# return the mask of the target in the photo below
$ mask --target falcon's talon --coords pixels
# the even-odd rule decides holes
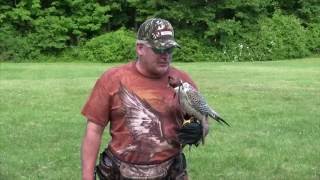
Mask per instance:
[[[183,126],[186,124],[194,122],[201,124],[199,120],[198,121],[195,117],[191,117],[188,119],[184,119],[182,125]]]
[[[182,126],[183,126],[192,122],[191,119],[191,118],[187,120],[186,119],[184,120]]]

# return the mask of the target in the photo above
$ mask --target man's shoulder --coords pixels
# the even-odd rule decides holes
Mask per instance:
[[[191,77],[188,73],[184,71],[172,66],[171,68],[170,75],[170,76],[175,77],[177,77],[183,81],[187,82],[191,84],[196,88],[197,88],[196,84],[195,83]]]
[[[132,68],[132,66],[133,62],[128,62],[128,63],[120,65],[115,66],[107,69],[102,75],[101,78],[114,78],[118,76],[122,76],[125,73],[131,70]]]
[[[174,76],[183,77],[188,77],[189,79],[189,74],[186,72],[173,66],[171,66],[171,70],[170,74]]]

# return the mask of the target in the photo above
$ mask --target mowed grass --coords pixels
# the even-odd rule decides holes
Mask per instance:
[[[210,122],[210,132],[206,140],[206,144],[197,148],[185,149],[187,159],[190,178],[194,180],[223,179],[320,179],[320,58],[309,58],[307,59],[267,62],[225,63],[174,63],[175,66],[188,72],[198,85],[200,90],[210,104],[230,123],[232,127],[222,126],[213,121]],[[63,63],[22,63],[18,64],[10,63],[1,63],[0,80],[0,179],[80,179],[80,146],[86,123],[80,112],[97,78],[107,69],[117,64]],[[109,136],[106,130],[102,148],[106,145]]]

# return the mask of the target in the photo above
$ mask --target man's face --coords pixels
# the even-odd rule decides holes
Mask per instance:
[[[174,49],[168,49],[161,52],[157,52],[157,50],[153,50],[151,46],[147,44],[138,44],[137,46],[137,50],[139,57],[139,61],[140,68],[144,71],[145,75],[152,77],[159,77],[163,75],[168,71],[172,58],[172,50]]]

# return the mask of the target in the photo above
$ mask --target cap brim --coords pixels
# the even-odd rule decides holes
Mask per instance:
[[[180,48],[180,45],[174,40],[168,40],[166,41],[165,42],[165,48],[177,47]]]
[[[165,41],[161,42],[154,46],[155,48],[160,49],[165,49],[169,48],[176,47],[180,48],[180,46],[175,40],[171,39],[166,39],[168,40],[163,40]]]

